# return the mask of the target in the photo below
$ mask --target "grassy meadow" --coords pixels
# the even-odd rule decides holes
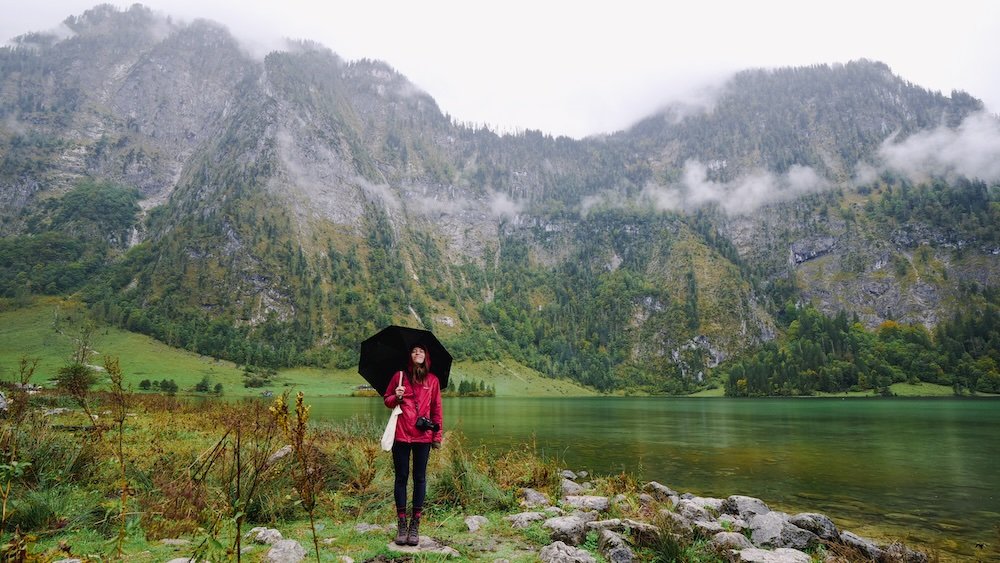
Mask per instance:
[[[167,346],[147,336],[111,327],[99,327],[91,337],[96,354],[91,363],[101,365],[103,355],[119,356],[126,384],[136,389],[142,380],[174,380],[181,394],[192,392],[195,386],[207,376],[210,388],[220,383],[225,397],[259,396],[266,389],[277,395],[284,391],[302,392],[311,397],[348,396],[365,383],[355,369],[327,369],[300,367],[279,370],[271,385],[261,388],[245,388],[242,368],[228,361],[219,360]],[[33,383],[42,384],[54,378],[58,369],[66,365],[74,348],[74,325],[81,312],[72,302],[51,298],[42,298],[29,308],[0,312],[0,380],[12,380],[22,357],[38,358],[39,362]],[[453,365],[450,382],[455,386],[462,380],[493,386],[497,396],[526,397],[596,395],[595,391],[568,380],[548,378],[531,369],[509,360],[504,361],[460,362]]]

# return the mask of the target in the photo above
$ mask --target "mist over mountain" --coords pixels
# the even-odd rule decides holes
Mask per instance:
[[[460,359],[512,357],[552,376],[567,376],[599,388],[691,389],[710,368],[773,340],[785,330],[787,306],[811,304],[830,316],[844,311],[869,328],[889,320],[934,327],[960,309],[970,288],[995,286],[1000,245],[997,234],[1000,126],[969,93],[929,93],[875,61],[739,72],[703,106],[669,107],[621,132],[579,140],[533,132],[506,136],[456,123],[426,94],[385,63],[368,60],[349,62],[319,44],[295,42],[262,58],[252,56],[221,26],[204,20],[182,25],[138,5],[123,11],[104,5],[65,20],[62,35],[27,34],[0,53],[0,297],[78,293],[102,319],[179,346],[253,365],[351,365],[361,339],[389,322],[425,326],[441,334]]]

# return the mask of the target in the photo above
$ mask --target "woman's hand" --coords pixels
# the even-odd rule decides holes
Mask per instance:
[[[432,449],[440,449],[441,446],[441,442],[437,441],[433,442],[431,444]]]
[[[405,388],[401,385],[400,385],[395,388],[395,391],[396,397],[398,401],[402,401],[404,393]]]

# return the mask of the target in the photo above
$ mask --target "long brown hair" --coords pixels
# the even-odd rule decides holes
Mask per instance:
[[[430,359],[427,349],[421,345],[413,345],[410,350],[411,356],[408,361],[407,373],[411,381],[419,384],[423,384],[429,371]],[[422,364],[414,364],[412,358],[412,351],[417,348],[421,349],[425,355],[424,360]]]

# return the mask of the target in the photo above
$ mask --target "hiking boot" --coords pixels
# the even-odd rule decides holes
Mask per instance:
[[[416,518],[411,519],[407,535],[406,536],[406,544],[410,546],[415,546],[419,545],[419,520],[420,519]]]
[[[406,517],[399,517],[397,527],[397,534],[395,538],[394,543],[401,546],[407,544],[407,534],[408,530],[407,521]]]

